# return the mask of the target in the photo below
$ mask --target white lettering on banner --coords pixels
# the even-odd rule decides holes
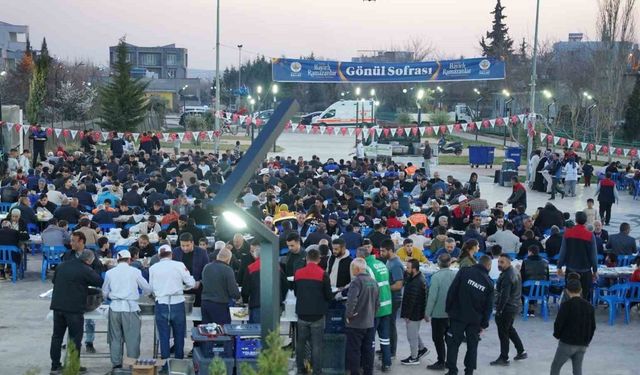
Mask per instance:
[[[486,287],[470,279],[467,282],[467,284],[483,292],[485,291]]]
[[[447,66],[443,67],[442,74],[446,76],[464,75],[468,75],[471,74],[471,69],[467,68],[465,63],[463,62],[452,62]]]
[[[401,67],[388,66],[385,71],[384,67],[375,65],[371,67],[355,66],[348,66],[345,70],[345,74],[349,76],[364,77],[400,76],[408,76],[433,75],[433,67],[412,67],[408,65]],[[309,74],[313,71],[309,70]]]

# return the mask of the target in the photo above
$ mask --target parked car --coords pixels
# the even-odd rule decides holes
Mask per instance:
[[[300,120],[299,124],[304,125],[310,125],[312,122],[313,117],[318,116],[322,113],[322,111],[318,111],[316,112],[312,112],[302,116],[300,119]]]

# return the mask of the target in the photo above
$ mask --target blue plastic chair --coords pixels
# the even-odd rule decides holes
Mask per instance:
[[[72,223],[68,224],[68,231],[73,232],[77,226],[77,224],[70,224]]]
[[[543,252],[542,252],[538,254],[540,255],[539,256],[544,259],[547,260],[548,258],[548,254]]]
[[[171,224],[163,224],[162,226],[161,224],[161,229],[164,231],[168,230],[168,229],[170,225]]]
[[[0,213],[8,213],[12,205],[12,203],[0,203]]]
[[[116,225],[114,224],[99,224],[99,227],[104,234],[109,233],[111,229],[115,229],[116,227]]]
[[[630,266],[635,257],[634,255],[622,255],[617,257],[617,266],[620,267],[625,267]]]
[[[614,325],[617,313],[617,306],[625,306],[627,292],[629,288],[628,284],[617,284],[607,288],[600,288],[598,291],[598,296],[594,299],[596,299],[596,304],[601,300],[606,302],[609,307],[609,325]]]
[[[41,271],[41,276],[42,282],[46,281],[47,270],[52,266],[62,263],[62,258],[64,254],[67,250],[64,246],[43,246],[43,257]]]
[[[38,225],[33,223],[28,223],[27,226],[27,231],[29,235],[32,235],[40,233],[40,230]]]
[[[640,282],[630,282],[625,284],[628,288],[627,298],[625,300],[625,323],[629,325],[631,303],[640,303]]]
[[[363,238],[364,237],[368,236],[371,233],[373,229],[369,227],[363,227],[361,230]]]
[[[551,283],[549,281],[539,280],[529,280],[523,283],[523,289],[529,287],[527,295],[524,295],[523,320],[528,320],[528,316],[529,306],[530,301],[538,301],[541,306],[541,313],[543,317],[544,321],[548,321],[548,317],[549,313],[548,308],[549,288]]]
[[[393,229],[389,229],[389,234],[395,233],[399,233],[399,234],[403,235],[405,232],[404,228],[391,228]]]
[[[129,229],[135,226],[136,225],[138,224],[125,224],[123,228],[125,229]]]
[[[17,277],[24,278],[24,265],[26,260],[24,255],[22,255],[22,260],[20,263],[16,263],[13,259],[12,253],[22,254],[22,251],[18,247],[14,246],[0,246],[0,265],[10,265],[12,272],[12,283],[16,283]]]
[[[356,257],[356,255],[357,249],[353,248],[355,249],[348,249],[349,255],[350,253],[351,258],[355,259]]]
[[[605,256],[602,254],[598,254],[597,257],[597,263],[600,265],[604,264]]]
[[[550,282],[549,295],[550,298],[553,298],[553,303],[557,304],[558,308],[559,307],[561,298],[562,296],[562,291],[564,290],[565,286],[565,279],[563,278],[558,278],[557,280],[553,280]],[[556,293],[554,293],[553,289],[560,290],[560,292]]]

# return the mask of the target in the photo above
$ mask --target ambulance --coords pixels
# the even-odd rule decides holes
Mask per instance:
[[[358,126],[364,124],[374,124],[375,116],[375,101],[363,99],[361,100],[341,100],[332,104],[319,115],[312,118],[311,125],[330,126]]]

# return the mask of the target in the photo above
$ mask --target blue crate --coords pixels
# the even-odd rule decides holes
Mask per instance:
[[[234,336],[257,336],[261,335],[261,324],[226,324],[223,326],[225,335]]]
[[[235,356],[236,359],[250,359],[257,358],[260,352],[261,346],[261,341],[260,337],[252,337],[235,336],[235,341],[236,345]]]
[[[333,374],[331,375],[345,374],[346,362],[346,335],[342,334],[325,334],[323,338],[323,363],[322,374]]]

